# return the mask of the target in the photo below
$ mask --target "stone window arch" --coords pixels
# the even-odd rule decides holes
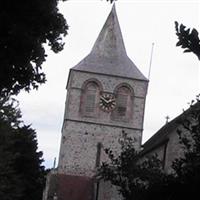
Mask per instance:
[[[83,84],[82,92],[81,107],[81,111],[82,115],[89,117],[95,117],[97,115],[98,111],[99,96],[101,89],[101,87],[98,81],[92,79],[87,81]]]
[[[133,90],[129,85],[125,84],[122,84],[118,86],[115,91],[116,99],[116,107],[112,114],[112,118],[115,120],[125,121],[129,121],[132,117],[133,109]]]

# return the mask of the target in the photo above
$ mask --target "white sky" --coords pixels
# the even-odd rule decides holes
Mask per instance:
[[[136,65],[144,74],[147,78],[149,68],[151,48],[152,43],[155,43],[153,55],[152,68],[146,104],[144,125],[143,142],[145,141],[164,125],[166,120],[167,115],[172,119],[182,113],[182,109],[188,107],[187,103],[194,99],[196,95],[200,93],[200,63],[193,54],[182,54],[183,50],[179,47],[175,47],[177,40],[174,27],[174,20],[182,23],[188,27],[195,28],[200,31],[200,2],[196,0],[119,0],[116,3],[116,8],[127,52],[129,56]],[[53,167],[54,156],[58,158],[66,94],[65,88],[67,81],[69,69],[85,57],[90,51],[111,9],[111,5],[105,1],[97,0],[70,0],[60,4],[60,10],[64,15],[70,27],[69,32],[65,39],[66,44],[64,50],[60,53],[55,55],[49,51],[47,61],[44,63],[43,68],[47,76],[47,83],[42,85],[38,91],[34,91],[27,93],[22,92],[18,97],[24,120],[26,124],[32,124],[32,127],[37,131],[39,146],[39,150],[44,151],[45,167]]]

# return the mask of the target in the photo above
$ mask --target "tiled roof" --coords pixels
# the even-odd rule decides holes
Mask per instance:
[[[148,81],[145,77],[139,70],[136,66],[129,58],[127,55],[125,48],[121,31],[116,12],[114,5],[100,33],[89,55],[85,57],[82,61],[72,68],[72,70],[77,70],[81,71],[97,73],[102,74],[118,76],[122,77]]]
[[[169,122],[160,129],[148,140],[143,144],[143,149],[141,153],[141,155],[143,155],[149,152],[155,148],[156,148],[160,145],[167,141],[169,138],[169,134],[173,132],[173,131],[177,129],[181,122],[188,117],[189,113],[190,113],[194,110],[197,110],[197,108],[200,112],[200,102],[198,102],[192,106],[181,114],[175,118],[171,121]]]

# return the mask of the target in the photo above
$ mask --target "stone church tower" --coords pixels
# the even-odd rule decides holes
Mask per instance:
[[[64,174],[78,180],[84,177],[90,179],[95,175],[95,169],[106,157],[101,147],[110,147],[119,152],[118,139],[121,135],[123,130],[128,134],[136,139],[136,148],[140,148],[142,136],[145,103],[145,99],[147,91],[148,81],[129,58],[126,52],[116,12],[114,5],[89,55],[85,57],[82,61],[72,68],[70,70],[67,86],[67,93],[60,151],[58,167],[58,174]],[[105,190],[101,187],[99,196],[91,199],[106,200],[113,199],[112,194]]]

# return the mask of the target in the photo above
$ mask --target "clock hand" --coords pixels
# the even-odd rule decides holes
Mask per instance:
[[[103,97],[101,95],[100,99],[102,99],[105,103],[109,103],[109,101],[108,101]]]
[[[106,103],[110,102],[108,101],[103,97],[101,95],[100,99],[101,99]]]
[[[114,101],[115,101],[115,99],[111,99],[107,102],[110,103]]]

